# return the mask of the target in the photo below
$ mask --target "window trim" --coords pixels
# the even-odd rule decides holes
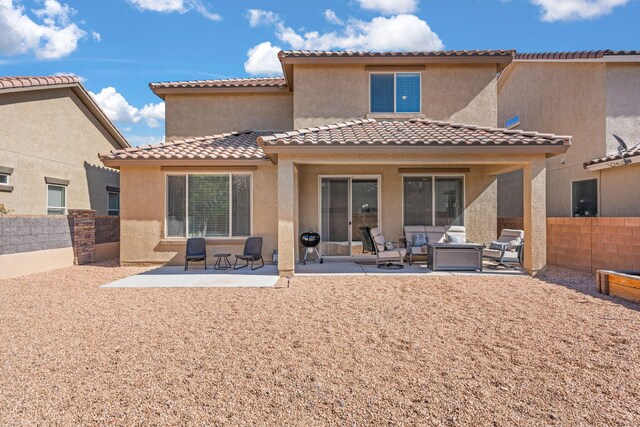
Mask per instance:
[[[432,174],[424,173],[422,174],[410,173],[401,174],[401,202],[402,228],[404,231],[405,223],[405,219],[404,215],[405,211],[405,204],[404,183],[405,177],[416,177],[421,178],[428,177],[432,177],[432,199],[431,203],[432,211],[432,226],[435,226],[436,220],[435,185],[436,177],[453,177],[462,178],[463,187],[462,196],[462,222],[464,227],[466,212],[466,175],[457,173],[440,173]]]
[[[64,185],[56,184],[51,184],[47,183],[45,187],[46,195],[45,200],[46,198],[46,204],[45,209],[46,215],[68,215],[68,186]],[[49,192],[48,194],[49,187],[58,187],[64,189],[64,207],[55,207],[49,205]],[[64,214],[49,214],[49,209],[64,209]]]
[[[383,71],[369,71],[368,96],[368,108],[369,114],[375,114],[379,115],[390,114],[398,114],[405,115],[418,114],[422,114],[422,71],[403,71],[399,72]],[[419,78],[419,111],[415,112],[397,112],[396,85],[397,74],[418,74]],[[372,99],[371,88],[371,76],[374,74],[380,74],[387,75],[391,74],[394,76],[393,83],[394,90],[393,99],[393,106],[394,108],[393,112],[373,112],[371,106]]]
[[[569,217],[574,218],[592,218],[590,217],[580,217],[574,216],[573,211],[573,184],[577,182],[589,181],[594,180],[596,181],[597,198],[596,203],[597,209],[597,213],[594,217],[601,217],[601,201],[600,180],[598,176],[593,178],[581,178],[571,179],[569,185]]]
[[[163,239],[174,241],[184,241],[189,238],[188,234],[189,216],[188,210],[189,204],[189,175],[208,175],[229,176],[229,232],[228,236],[205,236],[206,241],[237,240],[244,240],[249,237],[253,236],[254,204],[254,176],[253,172],[246,172],[187,172],[183,173],[175,172],[169,172],[165,173],[164,196],[163,229]],[[185,236],[168,236],[167,212],[168,206],[168,176],[181,176],[185,177]],[[249,236],[233,236],[233,223],[232,219],[233,211],[233,195],[232,188],[233,184],[232,175],[250,175],[251,179],[249,195],[250,199],[249,222]]]
[[[119,216],[120,214],[120,192],[112,191],[107,191],[107,215],[110,216]],[[118,204],[119,208],[117,210],[115,209],[110,209],[109,205],[110,197],[111,194],[116,194],[118,197]],[[117,213],[113,215],[110,213],[113,211],[117,211]]]

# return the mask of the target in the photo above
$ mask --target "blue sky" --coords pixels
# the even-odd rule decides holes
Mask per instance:
[[[280,70],[273,56],[279,48],[399,50],[468,49],[516,49],[521,52],[544,51],[612,49],[640,49],[640,0],[354,0],[276,1],[254,0],[0,0],[0,75],[50,75],[60,73],[77,74],[133,145],[154,142],[164,137],[163,102],[149,91],[148,83],[154,81],[205,79],[277,74]]]

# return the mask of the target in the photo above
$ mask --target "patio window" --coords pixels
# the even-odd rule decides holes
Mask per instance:
[[[572,183],[572,216],[577,217],[593,217],[597,216],[598,210],[598,198],[597,179],[588,179],[590,180],[576,181]]]
[[[419,113],[421,105],[421,90],[420,73],[372,73],[370,76],[370,109],[372,113]]]
[[[403,220],[404,226],[413,225],[439,226],[456,225],[464,225],[464,181],[462,176],[404,176],[403,183],[404,216]]]
[[[53,185],[49,184],[47,187],[47,215],[64,215],[66,212],[66,187],[59,185]]]
[[[246,237],[251,235],[251,196],[252,176],[248,174],[191,174],[187,175],[168,175],[166,202],[167,207],[166,226],[166,237]]]

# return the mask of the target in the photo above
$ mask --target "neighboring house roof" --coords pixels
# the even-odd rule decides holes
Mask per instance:
[[[567,60],[578,60],[601,59],[614,56],[618,57],[621,56],[635,56],[640,55],[640,51],[634,50],[623,51],[605,50],[597,50],[593,51],[580,51],[558,52],[547,52],[525,53],[518,53],[514,56],[516,60],[556,60],[560,61]]]
[[[449,146],[453,147],[486,146],[567,146],[571,144],[572,137],[517,130],[512,130],[428,120],[416,119],[404,121],[378,121],[374,119],[362,119],[330,125],[313,127],[289,132],[259,137],[258,144],[264,146],[335,146],[432,146],[436,147]]]
[[[300,50],[291,50],[287,51],[281,51],[277,54],[279,58],[299,57],[321,57],[325,58],[330,57],[350,58],[357,57],[373,57],[377,58],[388,57],[482,57],[504,57],[511,58],[515,55],[515,50],[460,50],[438,51],[423,51],[401,52],[385,52],[363,51],[322,51]]]
[[[613,154],[599,158],[594,159],[583,164],[585,169],[594,170],[604,169],[607,168],[621,166],[632,163],[640,163],[640,144],[639,146],[633,147],[625,152]]]
[[[102,110],[81,83],[78,77],[74,76],[19,76],[17,77],[0,77],[0,94],[23,91],[34,90],[42,90],[60,88],[70,88],[95,117],[121,148],[127,148],[131,146],[124,137]]]
[[[208,90],[230,92],[243,92],[288,91],[287,83],[284,77],[262,77],[260,78],[241,78],[191,81],[179,81],[150,83],[149,86],[154,93],[164,99],[164,95],[168,93],[187,93],[195,91],[201,93]]]
[[[110,161],[149,160],[261,160],[266,159],[264,152],[256,143],[256,138],[272,133],[268,132],[244,131],[246,132],[234,132],[215,135],[176,140],[163,143],[136,147],[99,154],[100,159],[106,164]]]

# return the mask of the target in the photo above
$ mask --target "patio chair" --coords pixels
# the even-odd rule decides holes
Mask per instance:
[[[376,264],[378,268],[400,269],[404,267],[404,259],[407,253],[406,248],[400,248],[398,243],[392,243],[393,247],[392,249],[387,249],[387,242],[384,237],[380,232],[379,228],[371,228],[367,226],[363,227],[360,227],[359,230],[363,243],[364,250],[376,255]],[[393,262],[398,262],[401,264],[396,264]]]
[[[205,238],[199,237],[195,238],[189,238],[186,243],[185,264],[185,272],[188,268],[188,263],[191,261],[204,261],[204,269],[207,270],[206,260],[207,256],[206,251],[206,243]]]
[[[505,269],[515,269],[516,267],[510,264],[517,263],[522,265],[523,256],[524,234],[524,230],[503,229],[498,240],[492,242],[489,248],[483,250],[483,257],[496,261],[487,267],[496,269],[501,267]]]
[[[263,237],[249,237],[246,241],[244,246],[243,255],[235,255],[234,270],[240,269],[251,265],[251,270],[255,270],[264,266],[265,264],[262,255],[262,251]],[[246,265],[237,266],[238,260],[242,260],[246,262]],[[262,264],[259,266],[254,268],[254,261],[261,261]]]

